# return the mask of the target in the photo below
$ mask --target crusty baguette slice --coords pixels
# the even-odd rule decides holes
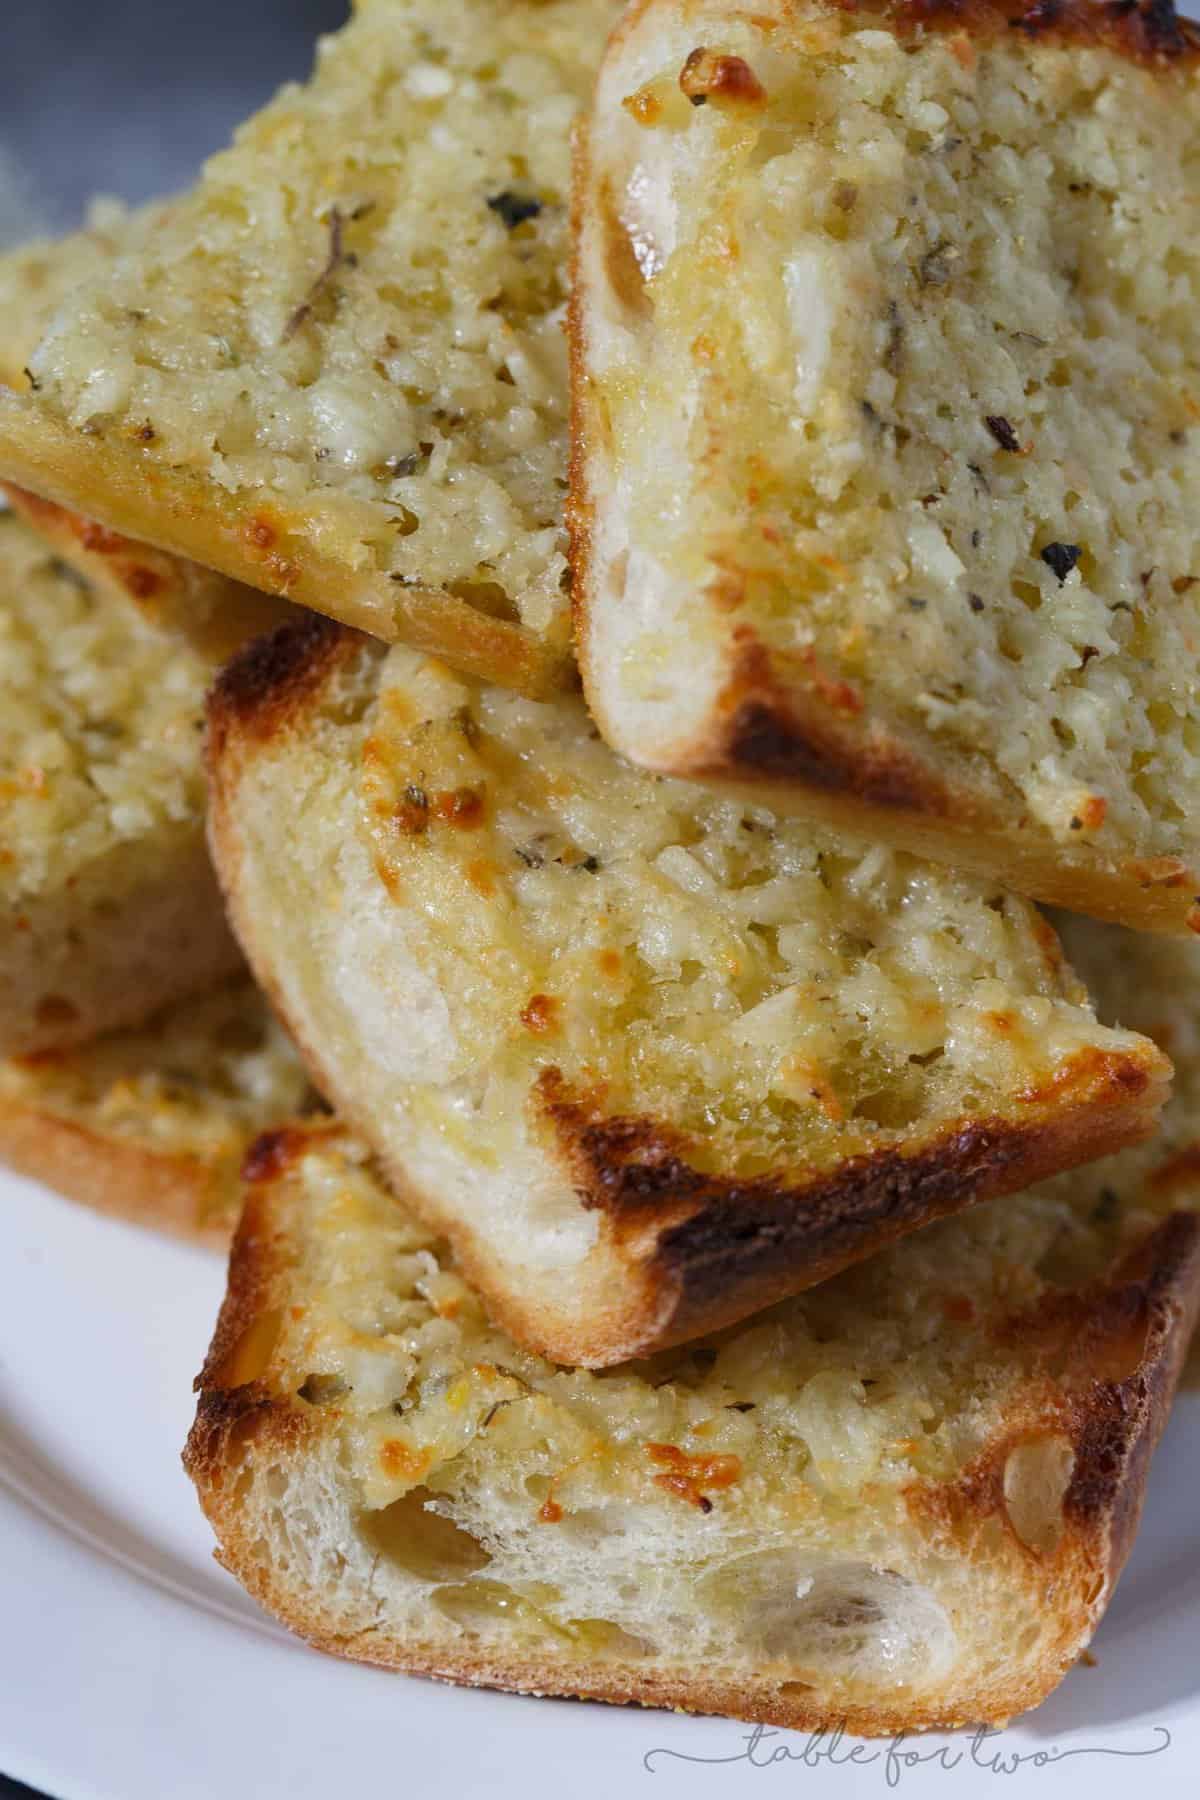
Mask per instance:
[[[725,1713],[786,1726],[886,1734],[1004,1719],[1040,1702],[1080,1655],[1105,1610],[1136,1528],[1148,1471],[1200,1295],[1198,1193],[1197,964],[1185,945],[1150,950],[1096,937],[1098,976],[1110,958],[1129,958],[1141,1024],[1170,1026],[1191,1057],[1161,1143],[934,1225],[816,1289],[707,1343],[597,1376],[547,1365],[493,1329],[453,1265],[340,1138],[283,1132],[260,1145],[186,1459],[227,1566],[266,1607],[320,1648],[365,1661],[475,1684]]]
[[[10,513],[0,514],[0,1056],[60,1048],[145,1020],[166,1003],[211,984],[240,965],[204,843],[203,698],[215,666],[169,632],[157,630],[124,603],[90,589],[57,566],[44,544]]]
[[[241,1195],[238,1170],[252,1141],[270,1125],[315,1109],[317,1103],[296,1053],[253,983],[242,978],[168,1010],[141,1030],[115,1034],[80,1048],[0,1062],[0,1160],[75,1200],[103,1212],[205,1243],[227,1245]]]
[[[243,643],[280,623],[289,610],[288,604],[210,570],[129,539],[11,484],[0,483],[0,491],[70,566],[97,587],[132,600],[156,622],[187,633],[202,654],[220,662]],[[18,391],[31,391],[28,362],[42,336],[81,283],[106,269],[120,250],[128,253],[147,243],[166,210],[162,205],[131,213],[109,206],[99,209],[89,228],[55,244],[40,240],[0,256],[0,383]]]
[[[579,166],[574,527],[582,661],[591,705],[610,742],[646,767],[721,783],[1083,911],[1165,931],[1200,930],[1200,822],[1195,721],[1200,705],[1200,182],[1200,32],[1160,0],[1060,6],[989,0],[963,7],[892,0],[773,0],[746,10],[720,0],[640,0],[615,33]]]
[[[312,82],[284,89],[131,248],[79,283],[27,360],[35,391],[0,398],[0,474],[110,528],[332,614],[385,638],[408,638],[490,676],[527,688],[564,678],[570,668],[565,529],[567,383],[562,314],[567,294],[569,127],[591,84],[618,0],[369,0],[338,35],[322,41]]]
[[[598,1366],[698,1335],[817,1281],[925,1221],[1145,1136],[1160,1106],[1167,1063],[1145,1038],[1100,1028],[1050,929],[1028,903],[913,860],[631,769],[602,743],[579,699],[536,702],[459,677],[414,650],[385,647],[317,617],[254,647],[226,670],[210,701],[211,839],[235,929],[323,1092],[380,1154],[399,1189],[449,1239],[506,1330],[555,1359]]]

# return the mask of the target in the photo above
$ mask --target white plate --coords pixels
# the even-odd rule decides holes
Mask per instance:
[[[980,1745],[965,1737],[916,1738],[890,1759],[887,1747],[765,1733],[752,1741],[743,1725],[621,1708],[462,1691],[342,1664],[305,1649],[265,1618],[212,1561],[210,1539],[178,1460],[191,1412],[190,1381],[201,1360],[223,1284],[220,1260],[99,1219],[0,1172],[0,1770],[67,1800],[328,1800],[367,1791],[381,1800],[426,1796],[593,1800],[634,1792],[658,1800],[814,1795],[1044,1793],[1109,1800],[1150,1783],[1157,1800],[1195,1794],[1200,1745],[1200,1394],[1184,1394],[1155,1463],[1143,1533],[1095,1648],[1097,1667],[1077,1669],[1037,1715]]]

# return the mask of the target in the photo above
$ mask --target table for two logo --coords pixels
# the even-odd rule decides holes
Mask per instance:
[[[1150,1742],[1114,1745],[1076,1745],[1025,1750],[1005,1747],[997,1742],[1003,1733],[983,1726],[970,1735],[933,1743],[900,1735],[883,1744],[852,1738],[842,1728],[803,1736],[758,1725],[740,1735],[740,1748],[725,1754],[696,1754],[662,1746],[646,1751],[642,1767],[652,1775],[671,1763],[738,1766],[758,1770],[789,1766],[810,1770],[835,1767],[859,1770],[873,1766],[889,1790],[899,1788],[905,1777],[919,1770],[951,1773],[969,1766],[997,1776],[1010,1776],[1085,1758],[1144,1758],[1163,1754],[1171,1747],[1171,1734],[1164,1725],[1152,1728]]]

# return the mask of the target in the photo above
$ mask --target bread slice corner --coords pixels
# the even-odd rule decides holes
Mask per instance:
[[[208,569],[134,541],[10,483],[0,482],[0,495],[58,556],[96,589],[134,607],[154,626],[172,631],[194,646],[216,669],[244,644],[294,618],[298,610],[287,603]]]
[[[22,487],[134,540],[331,614],[386,640],[403,639],[523,690],[572,682],[563,499],[567,446],[567,381],[561,319],[567,290],[569,141],[572,118],[588,95],[618,0],[465,0],[451,9],[429,0],[378,0],[321,43],[311,81],[287,86],[207,167],[196,189],[166,204],[148,232],[136,214],[99,268],[85,268],[25,358],[31,380],[22,393],[0,394],[0,473]],[[440,220],[436,247],[428,242],[431,212]],[[53,281],[54,251],[38,264]]]
[[[139,1030],[114,1034],[80,1047],[0,1062],[0,1161],[94,1210],[209,1246],[227,1247],[241,1199],[240,1168],[251,1143],[276,1121],[316,1110],[301,1063],[252,983],[242,978],[172,1008]]]
[[[774,0],[751,15],[719,0],[642,0],[614,33],[577,159],[572,523],[580,655],[589,702],[610,743],[652,770],[698,778],[979,873],[1047,901],[1156,931],[1200,930],[1200,843],[1190,822],[1194,773],[1189,737],[1200,681],[1195,653],[1200,445],[1185,397],[1200,370],[1196,301],[1194,148],[1200,128],[1200,35],[1167,4],[937,8]]]

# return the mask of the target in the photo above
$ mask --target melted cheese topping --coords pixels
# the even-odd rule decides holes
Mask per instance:
[[[211,662],[139,618],[133,607],[99,595],[62,570],[35,536],[10,514],[0,514],[0,893],[12,904],[65,887],[77,873],[117,849],[145,845],[149,855],[202,829],[204,798],[201,746],[204,696],[213,671]]]
[[[398,1033],[389,1001],[362,993],[354,1016],[375,1020],[383,1037],[370,1053],[403,1088],[416,1117],[469,1157],[502,1158],[506,1132],[522,1131],[529,1087],[552,1069],[610,1116],[647,1116],[687,1134],[695,1161],[727,1176],[831,1164],[858,1150],[903,1143],[947,1120],[1012,1110],[1075,1051],[1096,1043],[1127,1049],[1134,1040],[1101,1033],[1046,926],[1030,906],[921,863],[630,769],[603,744],[580,702],[542,704],[464,682],[413,652],[395,649],[385,660],[354,738],[360,764],[359,823],[376,884],[370,902],[354,884],[356,925],[338,983],[386,968],[385,941],[402,946],[402,1004],[413,1029]]]
[[[116,201],[102,199],[92,204],[86,228],[61,240],[38,239],[24,243],[0,256],[0,382],[19,390],[28,387],[26,365],[41,336],[80,285],[100,274],[118,253],[127,253],[144,244],[160,217],[160,207],[148,207],[132,214]]]

